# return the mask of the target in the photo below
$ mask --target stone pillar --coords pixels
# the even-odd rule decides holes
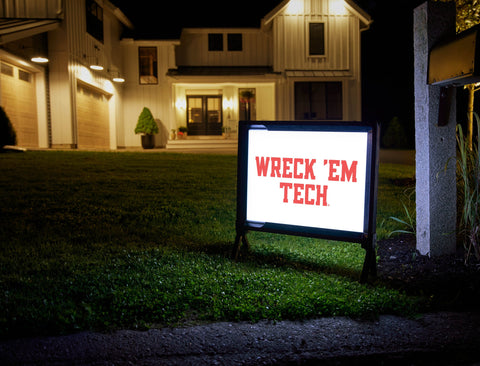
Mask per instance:
[[[450,112],[446,126],[438,126],[440,94],[440,87],[427,85],[429,52],[438,41],[450,35],[455,35],[455,4],[439,2],[428,1],[414,10],[414,73],[415,107],[416,182],[417,249],[422,255],[437,256],[454,252],[456,247],[456,184],[455,165],[456,143],[456,121],[455,90],[450,95]]]

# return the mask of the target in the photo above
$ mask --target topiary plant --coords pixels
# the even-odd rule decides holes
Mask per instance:
[[[158,133],[159,129],[157,124],[150,110],[146,107],[144,107],[138,119],[138,121],[135,129],[135,133],[137,134],[141,133],[147,135],[153,135]]]
[[[16,134],[15,130],[8,117],[6,113],[2,107],[0,107],[0,150],[6,145],[16,145],[17,141]]]

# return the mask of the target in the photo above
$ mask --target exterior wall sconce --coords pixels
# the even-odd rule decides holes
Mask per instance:
[[[100,63],[99,61],[98,54],[99,49],[98,46],[95,45],[94,47],[95,53],[94,61],[90,66],[89,65],[90,69],[98,71],[102,71],[104,68]]]
[[[48,63],[49,61],[50,60],[46,57],[41,55],[38,55],[31,58],[31,61],[37,63]]]
[[[118,70],[108,70],[112,78],[112,81],[116,83],[121,83],[125,82],[125,78],[122,76]]]

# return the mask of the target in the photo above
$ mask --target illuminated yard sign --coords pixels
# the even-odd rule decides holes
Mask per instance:
[[[242,121],[239,127],[237,202],[237,234],[235,248],[235,256],[242,242],[248,246],[245,235],[250,230],[263,231],[315,237],[361,243],[367,252],[362,279],[375,271],[375,258],[374,254],[375,236],[376,197],[378,146],[378,129],[376,125],[354,122],[290,122],[270,121],[266,122]]]

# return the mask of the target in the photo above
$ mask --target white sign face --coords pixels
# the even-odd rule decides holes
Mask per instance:
[[[264,222],[353,232],[364,233],[368,132],[283,131],[273,131],[249,129],[246,217],[247,221]]]

